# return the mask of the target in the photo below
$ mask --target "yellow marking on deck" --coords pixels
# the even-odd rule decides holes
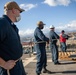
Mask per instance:
[[[76,54],[76,50],[75,52],[59,52],[59,59],[62,60],[76,60],[76,59],[72,59],[71,57],[68,57],[72,54]]]

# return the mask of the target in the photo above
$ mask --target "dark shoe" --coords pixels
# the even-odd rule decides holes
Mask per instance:
[[[38,75],[40,75],[40,73],[35,74]]]
[[[46,69],[42,71],[44,72],[42,73],[46,73],[51,74],[51,71],[50,71]]]
[[[57,65],[62,64],[58,62],[53,64]]]

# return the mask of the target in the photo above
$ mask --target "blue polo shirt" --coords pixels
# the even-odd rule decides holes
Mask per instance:
[[[39,27],[37,27],[34,32],[34,42],[36,42],[47,41],[42,43],[41,43],[37,43],[41,45],[42,44],[44,47],[46,44],[46,42],[49,41],[49,37],[48,39],[43,33]]]
[[[50,30],[49,35],[50,44],[56,44],[57,43],[57,39],[59,39],[59,35],[57,35],[54,31]]]
[[[12,60],[16,60],[20,58],[22,56],[23,52],[22,46],[20,40],[20,38],[18,34],[18,27],[17,29],[16,25],[13,24],[11,20],[10,20],[8,16],[4,15],[2,15],[4,16],[0,18],[0,57],[4,59],[5,61]]]

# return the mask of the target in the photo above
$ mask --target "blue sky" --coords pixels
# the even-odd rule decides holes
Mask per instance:
[[[49,31],[49,29],[50,25],[54,25],[56,29],[56,31],[60,31],[59,32],[63,29],[66,31],[76,30],[76,0],[0,0],[0,17],[2,16],[4,12],[3,9],[5,3],[9,1],[16,1],[19,5],[21,8],[25,9],[25,12],[21,13],[21,21],[17,23],[16,24],[20,31],[21,32],[19,32],[21,36],[25,36],[24,35],[26,36],[32,34],[33,34],[34,31],[37,25],[37,22],[41,20],[42,21],[46,24],[46,25],[43,31],[44,31],[44,33]]]

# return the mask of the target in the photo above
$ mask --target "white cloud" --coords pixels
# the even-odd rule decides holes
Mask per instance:
[[[57,2],[53,0],[45,0],[44,3],[49,5],[52,6],[56,6],[57,4]]]
[[[55,28],[56,33],[57,32],[61,32],[61,30],[65,30],[66,32],[69,31],[76,31],[76,20],[74,20],[70,22],[69,23],[64,25],[61,23],[60,24],[62,25],[60,25],[56,27]],[[19,32],[20,36],[24,37],[25,36],[33,35],[35,29],[28,29],[24,31],[21,31]],[[48,28],[50,27],[45,27],[43,30],[44,33],[48,33],[50,29]]]
[[[34,31],[33,29],[28,29],[24,31],[20,30],[22,31],[19,31],[20,36],[22,37],[31,35],[35,32]]]
[[[60,32],[60,31],[64,29],[66,31],[74,31],[75,30],[76,32],[76,20],[72,21],[69,23],[68,24],[56,27],[56,30]]]
[[[57,32],[61,32],[61,30],[65,30],[66,32],[69,31],[69,32],[72,31],[76,31],[76,20],[74,20],[70,22],[69,23],[64,25],[61,23],[61,25],[57,26],[55,26],[55,31]],[[49,27],[45,27],[43,30],[44,34],[45,33],[49,32],[50,28],[49,30],[50,25]]]
[[[50,6],[55,6],[59,5],[68,6],[71,2],[71,0],[46,0],[42,3],[48,4]]]
[[[44,27],[44,29],[42,31],[45,33],[49,32],[49,27]]]
[[[20,7],[24,9],[26,11],[30,10],[31,9],[36,7],[38,5],[36,4],[20,4]]]

